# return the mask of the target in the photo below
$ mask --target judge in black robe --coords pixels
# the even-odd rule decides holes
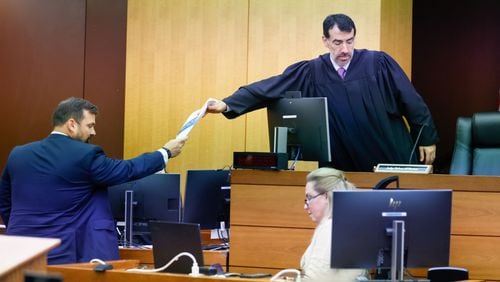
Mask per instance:
[[[436,129],[429,110],[421,97],[414,88],[402,69],[390,56],[383,52],[357,49],[352,48],[347,65],[347,71],[343,80],[335,69],[333,52],[322,55],[315,59],[299,62],[288,67],[282,74],[241,87],[232,95],[209,107],[208,112],[222,112],[219,104],[224,104],[223,113],[227,118],[234,118],[254,110],[265,107],[275,100],[282,98],[287,91],[301,91],[303,97],[326,97],[328,102],[332,163],[319,165],[330,166],[346,171],[372,171],[374,166],[380,163],[417,163],[418,149],[413,155],[412,150],[414,146],[433,146],[432,156],[421,156],[427,165],[434,161],[435,145],[438,140]],[[407,119],[410,129],[404,123],[403,116]],[[352,44],[354,39],[351,31],[352,41],[343,44]]]

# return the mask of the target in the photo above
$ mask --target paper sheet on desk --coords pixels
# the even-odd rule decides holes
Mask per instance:
[[[201,108],[195,111],[188,117],[176,136],[176,138],[182,138],[187,137],[190,132],[201,118],[206,114],[206,111],[209,104],[214,102],[215,101],[208,99],[205,103]]]

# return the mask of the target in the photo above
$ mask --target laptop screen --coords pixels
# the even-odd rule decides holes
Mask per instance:
[[[199,266],[204,266],[199,224],[161,221],[150,221],[149,225],[150,227],[153,244],[153,253],[155,268],[159,268],[165,265],[173,258],[181,252],[187,252],[192,254],[195,258]],[[164,272],[190,274],[193,262],[191,258],[187,256],[182,256],[168,267]]]

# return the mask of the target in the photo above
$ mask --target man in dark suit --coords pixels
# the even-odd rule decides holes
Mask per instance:
[[[95,257],[104,260],[119,259],[117,237],[107,194],[106,187],[144,177],[164,169],[169,158],[177,156],[181,151],[186,139],[172,139],[157,151],[144,154],[130,160],[118,160],[107,157],[101,148],[87,143],[95,134],[95,119],[98,112],[97,107],[88,101],[78,98],[70,98],[61,102],[53,113],[53,123],[54,129],[48,137],[39,141],[15,147],[9,155],[0,183],[0,214],[7,227],[7,235],[13,235],[61,238],[61,245],[49,253],[49,264],[87,262]]]

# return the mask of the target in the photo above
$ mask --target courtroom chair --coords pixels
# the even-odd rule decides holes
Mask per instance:
[[[482,112],[473,114],[472,118],[460,117],[457,120],[455,145],[450,168],[450,174],[479,175],[500,175],[500,112]]]
[[[380,190],[387,189],[387,186],[392,183],[395,182],[396,182],[396,189],[399,189],[399,176],[395,175],[396,176],[390,176],[383,179],[378,182],[373,188],[373,190]]]
[[[469,274],[468,270],[464,268],[454,267],[432,267],[434,268],[429,268],[427,274],[427,278],[432,282],[448,282],[465,280],[469,280]]]

